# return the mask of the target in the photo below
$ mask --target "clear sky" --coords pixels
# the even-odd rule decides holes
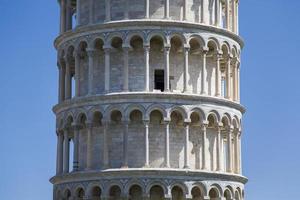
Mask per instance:
[[[300,164],[300,105],[300,75],[299,59],[300,55],[300,1],[292,0],[240,0],[240,22],[241,34],[246,44],[242,54],[241,88],[242,102],[248,110],[244,117],[243,142],[243,156],[244,174],[250,179],[246,187],[246,196],[248,200],[267,200],[294,199],[299,196]],[[52,200],[52,187],[48,180],[54,174],[55,168],[56,143],[54,114],[50,110],[57,101],[57,79],[56,52],[53,47],[53,41],[57,34],[59,25],[58,14],[59,9],[56,0],[36,0],[24,1],[0,0],[0,39],[1,43],[0,54],[0,177],[0,199],[13,200]]]

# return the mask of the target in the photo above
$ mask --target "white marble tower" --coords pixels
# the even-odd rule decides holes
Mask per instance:
[[[185,200],[244,200],[244,185],[248,180],[242,175],[241,148],[241,121],[245,109],[240,103],[240,56],[243,42],[238,33],[238,0],[58,0],[60,8],[60,33],[54,42],[58,53],[59,88],[58,103],[53,109],[56,116],[57,156],[57,164],[56,175],[50,180],[53,185],[53,200]]]

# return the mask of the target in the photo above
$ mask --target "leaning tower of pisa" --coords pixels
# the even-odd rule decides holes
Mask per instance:
[[[59,0],[60,12],[60,33],[54,42],[58,53],[59,89],[58,102],[53,109],[56,116],[57,156],[57,165],[56,174],[52,179],[54,200],[192,200],[244,200],[244,188],[247,178],[242,175],[241,158],[241,120],[245,109],[240,103],[240,54],[244,43],[238,34],[238,0]]]

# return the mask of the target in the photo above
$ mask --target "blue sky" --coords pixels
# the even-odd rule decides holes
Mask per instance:
[[[300,97],[299,80],[300,68],[299,64],[300,26],[300,1],[292,0],[288,1],[280,0],[241,0],[240,13],[240,32],[246,43],[242,56],[241,86],[242,103],[248,108],[244,118],[243,145],[243,156],[244,174],[250,179],[246,187],[246,195],[248,200],[266,200],[289,199],[294,198],[298,195],[300,175],[300,133],[299,129],[300,121]],[[51,109],[57,100],[57,78],[56,53],[53,47],[53,41],[58,31],[58,6],[56,0],[38,0],[22,1],[0,0],[1,17],[0,22],[0,36],[1,40],[0,57],[0,109],[0,189],[1,199],[16,200],[50,200],[52,196],[52,187],[48,180],[54,173],[55,167],[55,121]]]

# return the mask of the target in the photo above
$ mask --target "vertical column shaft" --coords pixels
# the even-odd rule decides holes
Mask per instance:
[[[203,124],[202,127],[202,170],[206,170],[208,169],[206,159],[207,152],[208,150],[206,146],[207,144],[207,140],[206,142],[207,138],[206,133],[207,129],[207,125],[205,124]]]
[[[105,0],[105,5],[106,19],[105,21],[107,22],[111,21],[111,11],[110,4],[110,0]]]
[[[170,148],[169,144],[170,145],[169,141],[170,137],[169,139],[170,136],[169,131],[169,121],[165,121],[165,166],[166,168],[170,168]]]
[[[80,2],[81,4],[81,0],[77,0],[76,3],[76,20],[77,26],[80,26],[80,18],[81,18],[80,14],[81,10],[80,12],[81,5]]]
[[[221,145],[222,141],[221,132],[221,127],[218,126],[217,129],[217,171],[222,171],[222,163],[221,165],[222,161],[221,163],[222,159],[222,143]]]
[[[93,94],[93,90],[94,74],[94,65],[95,53],[96,53],[95,49],[87,49],[88,57],[88,63],[89,61],[88,68],[88,95],[92,95]]]
[[[72,28],[72,9],[71,0],[67,0],[66,13],[66,28],[67,30],[71,30]]]
[[[170,73],[170,47],[165,47],[164,51],[165,59],[165,91],[168,92],[170,91],[170,79],[169,81]]]
[[[72,85],[71,81],[72,83],[71,76],[70,66],[70,62],[67,58],[66,61],[66,66],[65,81],[65,99],[71,99],[72,94],[71,93],[71,86]]]
[[[216,59],[216,80],[215,85],[216,89],[215,87],[216,91],[215,96],[219,97],[220,95],[221,97],[221,74],[220,65],[220,61],[221,57],[220,54],[217,54]]]
[[[238,171],[241,175],[242,173],[242,146],[241,141],[242,143],[241,138],[241,132],[239,132],[238,141],[238,149],[239,157],[238,161],[239,159],[239,165],[238,163],[239,166]]]
[[[231,12],[232,26],[232,30],[235,34],[236,32],[236,0],[232,0],[231,2],[232,2]]]
[[[105,92],[108,93],[109,93],[110,89],[110,48],[104,48],[105,56]]]
[[[145,5],[145,18],[148,18],[146,19],[150,18],[150,5],[149,1],[151,0],[146,0]]]
[[[69,143],[68,130],[64,130],[64,149],[63,164],[63,173],[69,173]]]
[[[63,102],[65,98],[65,73],[66,73],[62,63],[60,63],[59,66],[59,103]]]
[[[204,49],[202,53],[202,66],[201,81],[201,93],[202,95],[206,95],[207,93],[206,83],[207,71],[206,65],[207,61],[207,58],[206,60],[208,50],[206,49]]]
[[[74,129],[74,147],[73,152],[74,150],[73,155],[73,171],[78,171],[79,167],[79,127],[75,126]]]
[[[189,127],[190,127],[189,123],[186,123],[185,126],[185,144],[184,148],[185,146],[184,157],[184,168],[190,168],[189,161],[190,160],[189,157],[189,148],[190,150],[189,143]]]
[[[237,101],[240,101],[240,67],[238,63],[237,70],[237,85],[236,83],[237,87]]]
[[[231,100],[231,57],[228,57],[227,62],[226,77],[226,98],[230,100]]]
[[[103,162],[104,168],[108,168],[109,166],[109,160],[108,147],[108,143],[107,145],[108,141],[107,135],[108,127],[109,127],[107,122],[104,122],[103,127]]]
[[[188,92],[188,88],[189,72],[189,56],[190,48],[184,48],[184,91],[185,93]]]
[[[239,0],[236,4],[236,34],[239,35]]]
[[[66,0],[61,0],[60,7],[60,33],[64,33],[66,30]]]
[[[232,173],[232,130],[233,132],[232,128],[230,128],[228,129],[227,138],[228,153],[227,160],[228,165],[227,172]]]
[[[230,23],[230,0],[226,0],[226,28],[229,30],[231,30]]]
[[[150,90],[150,65],[149,61],[150,57],[150,46],[146,46],[144,47],[145,61],[145,92],[149,92]]]
[[[188,0],[184,0],[183,11],[183,20],[187,20],[188,8]]]
[[[62,174],[63,170],[63,134],[58,132],[57,139],[57,165],[56,174],[58,175]]]
[[[169,15],[170,9],[170,2],[169,1],[171,0],[165,0],[165,18],[167,19],[171,16]]]
[[[79,97],[80,95],[80,57],[79,52],[75,50],[74,53],[74,55],[73,55],[75,59],[75,78],[74,76],[75,82],[75,97]]]
[[[208,14],[208,1],[206,0],[202,0],[201,7],[201,23],[206,24],[208,24],[208,16],[207,18]]]
[[[92,169],[93,153],[93,127],[92,123],[87,123],[87,158],[86,156],[87,161],[86,170],[90,170]]]
[[[238,132],[237,132],[235,133],[234,134],[234,171],[237,175],[239,172],[239,151]]]
[[[121,167],[126,168],[128,167],[128,130],[129,124],[126,120],[125,122],[123,122],[124,129],[123,130],[123,166]]]
[[[129,86],[128,82],[129,76],[129,47],[123,47],[123,51],[124,63],[123,78],[123,90],[124,92],[128,92],[129,90]]]
[[[149,159],[149,122],[147,121],[144,122],[145,126],[145,167],[149,167],[150,166]]]
[[[220,14],[221,16],[220,7],[220,0],[215,0],[215,26],[218,26],[219,28],[220,24]]]

